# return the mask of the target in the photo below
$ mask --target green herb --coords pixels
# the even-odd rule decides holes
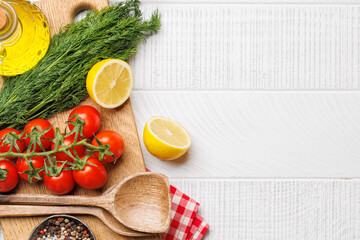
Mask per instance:
[[[19,129],[32,119],[49,117],[53,114],[78,105],[88,94],[86,88],[86,75],[93,65],[103,59],[112,58],[127,60],[129,56],[135,53],[139,44],[147,37],[158,30],[160,26],[160,18],[157,12],[154,12],[149,20],[143,20],[139,8],[139,1],[131,1],[121,2],[98,12],[92,11],[82,20],[68,25],[52,38],[48,52],[35,68],[21,75],[4,80],[3,86],[0,95],[0,129],[11,127]]]

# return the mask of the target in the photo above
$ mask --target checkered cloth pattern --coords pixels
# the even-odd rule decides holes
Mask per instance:
[[[203,219],[203,217],[198,214],[196,214],[196,215],[189,233],[188,234],[186,240],[198,240],[202,239],[202,238],[209,228],[209,224]]]
[[[161,240],[201,240],[209,228],[209,225],[197,212],[200,204],[193,199],[183,193],[173,186],[170,186],[171,198],[172,198],[171,213],[171,219],[170,226],[167,232],[161,234]],[[145,169],[149,172],[151,171],[148,168]]]
[[[171,222],[168,231],[162,234],[161,235],[162,240],[198,240],[202,239],[204,235],[209,228],[209,226],[206,222],[197,212],[199,207],[199,203],[189,197],[171,185],[170,190],[172,199],[171,214]]]

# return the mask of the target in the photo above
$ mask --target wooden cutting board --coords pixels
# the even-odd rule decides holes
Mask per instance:
[[[129,100],[119,108],[110,110],[98,107],[89,97],[81,104],[94,106],[100,112],[102,120],[100,130],[115,130],[121,134],[125,143],[125,148],[122,157],[114,164],[105,164],[108,171],[108,179],[107,183],[102,189],[94,191],[76,187],[73,193],[75,195],[83,195],[94,196],[102,194],[109,187],[121,181],[125,177],[138,172],[142,172],[146,170],[138,136],[132,108]],[[35,3],[44,13],[47,18],[52,36],[58,32],[59,28],[71,22],[76,13],[82,10],[91,8],[94,9],[100,9],[108,5],[107,0],[43,0]],[[26,218],[0,218],[0,222],[3,228],[5,240],[27,240],[33,228],[45,217],[30,217]],[[133,239],[121,236],[115,233],[104,225],[101,221],[94,217],[90,216],[76,216],[89,225],[95,234],[98,240]],[[30,184],[21,180],[14,193],[47,194],[51,194],[46,189],[43,183]],[[51,118],[50,122],[64,130],[66,120],[71,110],[58,114]],[[161,239],[157,236],[144,238],[135,238],[138,239]]]

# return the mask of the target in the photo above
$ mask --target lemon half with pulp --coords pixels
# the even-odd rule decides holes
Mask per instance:
[[[105,108],[114,108],[118,107],[124,103],[129,97],[133,86],[133,73],[129,65],[125,62],[119,59],[107,59],[99,62],[94,65],[89,72],[87,76],[86,83],[87,90],[91,99],[101,106]]]
[[[168,118],[159,116],[156,116],[149,119],[146,124],[144,130],[143,137],[144,143],[147,149],[151,154],[160,159],[165,160],[172,160],[178,158],[184,154],[189,148],[191,144],[191,140],[190,136],[186,130],[180,124],[173,120]]]

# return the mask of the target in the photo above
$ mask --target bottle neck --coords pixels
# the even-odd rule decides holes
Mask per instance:
[[[21,27],[15,10],[8,2],[4,1],[0,1],[0,42],[4,45],[10,45],[17,41],[21,34]]]

